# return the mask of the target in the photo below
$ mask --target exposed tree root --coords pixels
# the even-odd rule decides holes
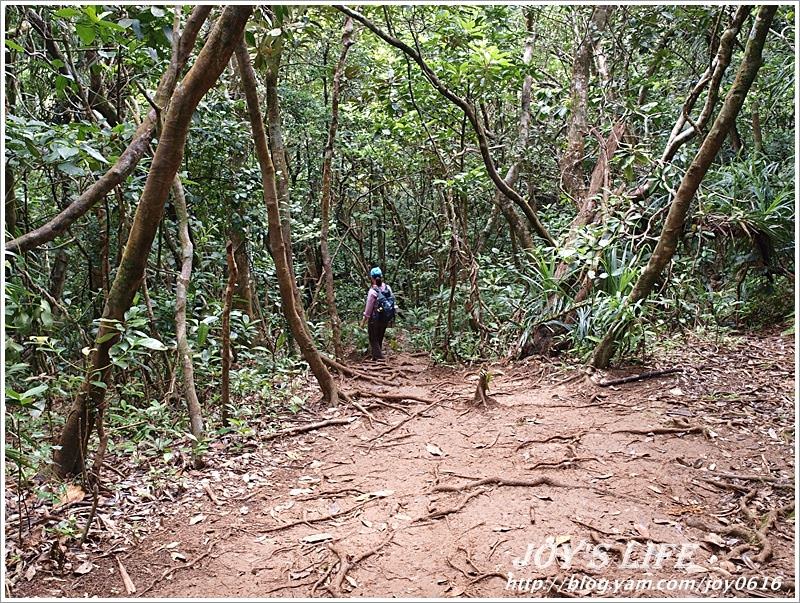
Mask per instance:
[[[461,492],[471,488],[487,485],[493,485],[515,487],[534,487],[542,485],[547,485],[553,487],[561,487],[568,488],[573,486],[563,483],[548,476],[543,476],[530,480],[511,479],[499,477],[489,477],[480,479],[471,483],[463,484],[459,486],[444,484],[435,486],[431,491],[438,492]]]
[[[456,513],[463,509],[470,500],[484,493],[484,490],[477,490],[466,495],[456,506],[447,508],[432,512],[415,520],[415,523],[422,522],[428,520],[438,519],[454,513]],[[458,491],[456,490],[447,490],[450,491]]]
[[[367,499],[347,509],[315,518],[308,518],[297,520],[284,524],[276,526],[263,526],[263,524],[253,523],[249,525],[258,528],[258,532],[269,533],[276,532],[292,528],[298,525],[305,525],[322,522],[337,518],[348,514],[362,507],[371,500]]]
[[[386,435],[387,435],[413,419],[441,403],[441,399],[437,401],[434,401],[421,409],[413,413],[385,430],[376,436],[373,441],[374,442]]]
[[[336,545],[332,544],[329,545],[330,550],[336,554],[339,560],[339,565],[337,573],[326,587],[326,588],[334,598],[342,598],[342,586],[348,572],[355,567],[358,563],[380,551],[392,541],[396,532],[392,530],[387,537],[381,543],[356,557],[351,561],[346,553]]]
[[[359,378],[374,383],[379,384],[384,382],[384,379],[353,369],[335,360],[324,354],[320,354],[322,360],[327,366],[348,377]]]
[[[572,434],[557,434],[544,439],[536,440],[527,440],[519,444],[515,449],[517,451],[532,444],[539,443],[548,443],[557,440],[562,440],[574,443],[584,436],[588,432],[584,431],[580,431]]]
[[[314,423],[306,424],[281,430],[262,436],[262,441],[267,441],[279,438],[286,435],[292,435],[306,432],[322,428],[329,426],[342,425],[348,424],[355,420],[355,417],[345,417],[347,418],[335,419],[330,419]]]
[[[741,525],[728,526],[718,525],[710,525],[698,518],[691,518],[687,521],[687,525],[709,532],[713,532],[738,538],[745,541],[730,551],[726,557],[730,559],[740,555],[745,552],[754,548],[753,543],[757,542],[760,547],[760,552],[752,559],[757,563],[762,564],[767,562],[772,556],[773,552],[771,544],[767,538],[767,534],[779,517],[794,510],[795,504],[792,502],[782,507],[770,510],[761,525],[754,530]],[[758,526],[760,520],[757,514],[750,510],[746,503],[754,496],[755,491],[751,491],[740,500],[740,508],[747,518]]]
[[[552,468],[559,468],[571,466],[575,463],[591,461],[600,461],[600,459],[596,457],[571,457],[555,462],[550,462],[542,461],[526,469],[533,470],[543,467]]]

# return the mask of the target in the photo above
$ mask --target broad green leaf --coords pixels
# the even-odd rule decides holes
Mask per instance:
[[[137,341],[138,345],[154,350],[159,351],[164,351],[168,349],[162,342],[154,338],[150,337],[144,337]]]
[[[75,26],[76,33],[77,33],[81,40],[85,45],[89,45],[93,43],[96,37],[96,33],[93,25],[88,24],[76,23]]]

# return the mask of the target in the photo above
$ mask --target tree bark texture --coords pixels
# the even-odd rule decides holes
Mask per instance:
[[[86,446],[94,421],[94,413],[104,401],[110,374],[110,350],[118,338],[117,325],[121,325],[143,278],[147,260],[170,188],[180,165],[192,115],[200,100],[222,73],[241,38],[252,6],[233,5],[224,10],[194,64],[175,91],[165,117],[159,141],[133,221],[129,237],[114,281],[106,301],[96,342],[90,358],[90,366],[86,378],[69,411],[59,442],[60,448],[54,453],[54,470],[61,477],[80,470],[85,456]]]
[[[278,193],[276,185],[276,172],[270,152],[263,123],[257,91],[255,75],[246,46],[243,42],[235,49],[246,98],[256,152],[262,174],[263,192],[268,215],[269,229],[269,241],[276,268],[281,299],[282,309],[295,339],[319,384],[324,398],[334,406],[338,401],[338,391],[335,383],[315,346],[297,306],[299,294],[287,259],[292,247],[286,245],[282,235]]]

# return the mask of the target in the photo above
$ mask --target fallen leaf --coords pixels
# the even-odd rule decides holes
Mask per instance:
[[[392,490],[379,490],[381,491],[370,492],[362,494],[356,497],[355,501],[359,502],[370,499],[375,498],[382,498],[391,496],[395,492]]]
[[[357,583],[353,578],[346,574],[345,579],[353,588],[357,588],[358,584]]]
[[[695,564],[688,564],[685,569],[688,574],[696,574],[707,573],[708,569],[702,566]]]
[[[94,567],[91,561],[85,561],[79,566],[73,570],[73,574],[82,575],[89,573]]]
[[[437,446],[435,444],[427,443],[426,445],[426,449],[431,455],[438,456],[444,456],[444,452]]]
[[[554,542],[555,546],[569,542],[571,539],[571,535],[567,534],[559,534],[561,535],[556,535]]]
[[[645,525],[638,523],[633,525],[636,530],[643,538],[648,539],[650,538],[650,534],[649,530]]]
[[[703,541],[714,545],[721,548],[725,547],[725,542],[722,537],[718,534],[710,532],[703,537]]]
[[[303,488],[297,488],[289,490],[289,494],[291,496],[296,496],[305,495],[313,493],[313,489]]]
[[[663,492],[661,489],[657,487],[652,485],[648,485],[647,487],[654,492],[659,494],[663,494]]]
[[[206,516],[202,514],[200,514],[193,516],[189,521],[189,525],[194,525],[206,519]]]
[[[185,555],[183,553],[175,551],[171,551],[170,554],[171,558],[175,561],[186,561],[187,559]]]
[[[314,543],[321,542],[333,539],[333,535],[329,533],[319,533],[306,536],[302,539],[302,542],[309,543]]]
[[[37,570],[36,565],[30,565],[26,571],[25,572],[24,576],[27,581],[29,581],[34,577],[37,572]]]
[[[60,498],[58,504],[53,508],[57,509],[73,502],[79,502],[83,500],[86,494],[79,485],[71,484],[67,484],[65,491]]]
[[[494,532],[507,532],[512,530],[513,528],[509,526],[496,526],[491,530]]]
[[[179,545],[179,541],[175,541],[168,544],[163,547],[165,549],[171,549],[175,548]]]
[[[394,516],[394,517],[399,520],[411,521],[413,518],[410,516],[406,514],[399,513]]]
[[[249,507],[247,506],[243,506],[239,508],[239,510],[240,514],[245,515],[249,513]]]

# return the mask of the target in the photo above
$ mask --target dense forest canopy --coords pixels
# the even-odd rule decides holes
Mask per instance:
[[[359,324],[371,266],[381,266],[401,309],[390,345],[423,351],[444,364],[549,353],[597,364],[644,357],[662,335],[691,330],[712,333],[794,320],[795,19],[794,6],[458,6],[257,6],[248,14],[208,7],[104,5],[67,6],[5,5],[5,364],[7,476],[26,482],[60,453],[59,474],[81,468],[85,447],[152,458],[185,449],[198,458],[207,447],[202,421],[189,431],[184,399],[204,418],[206,434],[245,432],[251,417],[306,403],[293,386],[310,365],[330,400],[324,375],[367,347]],[[270,150],[261,154],[253,116],[262,124]],[[310,346],[328,353],[316,367]],[[294,278],[281,283],[282,263]]]

